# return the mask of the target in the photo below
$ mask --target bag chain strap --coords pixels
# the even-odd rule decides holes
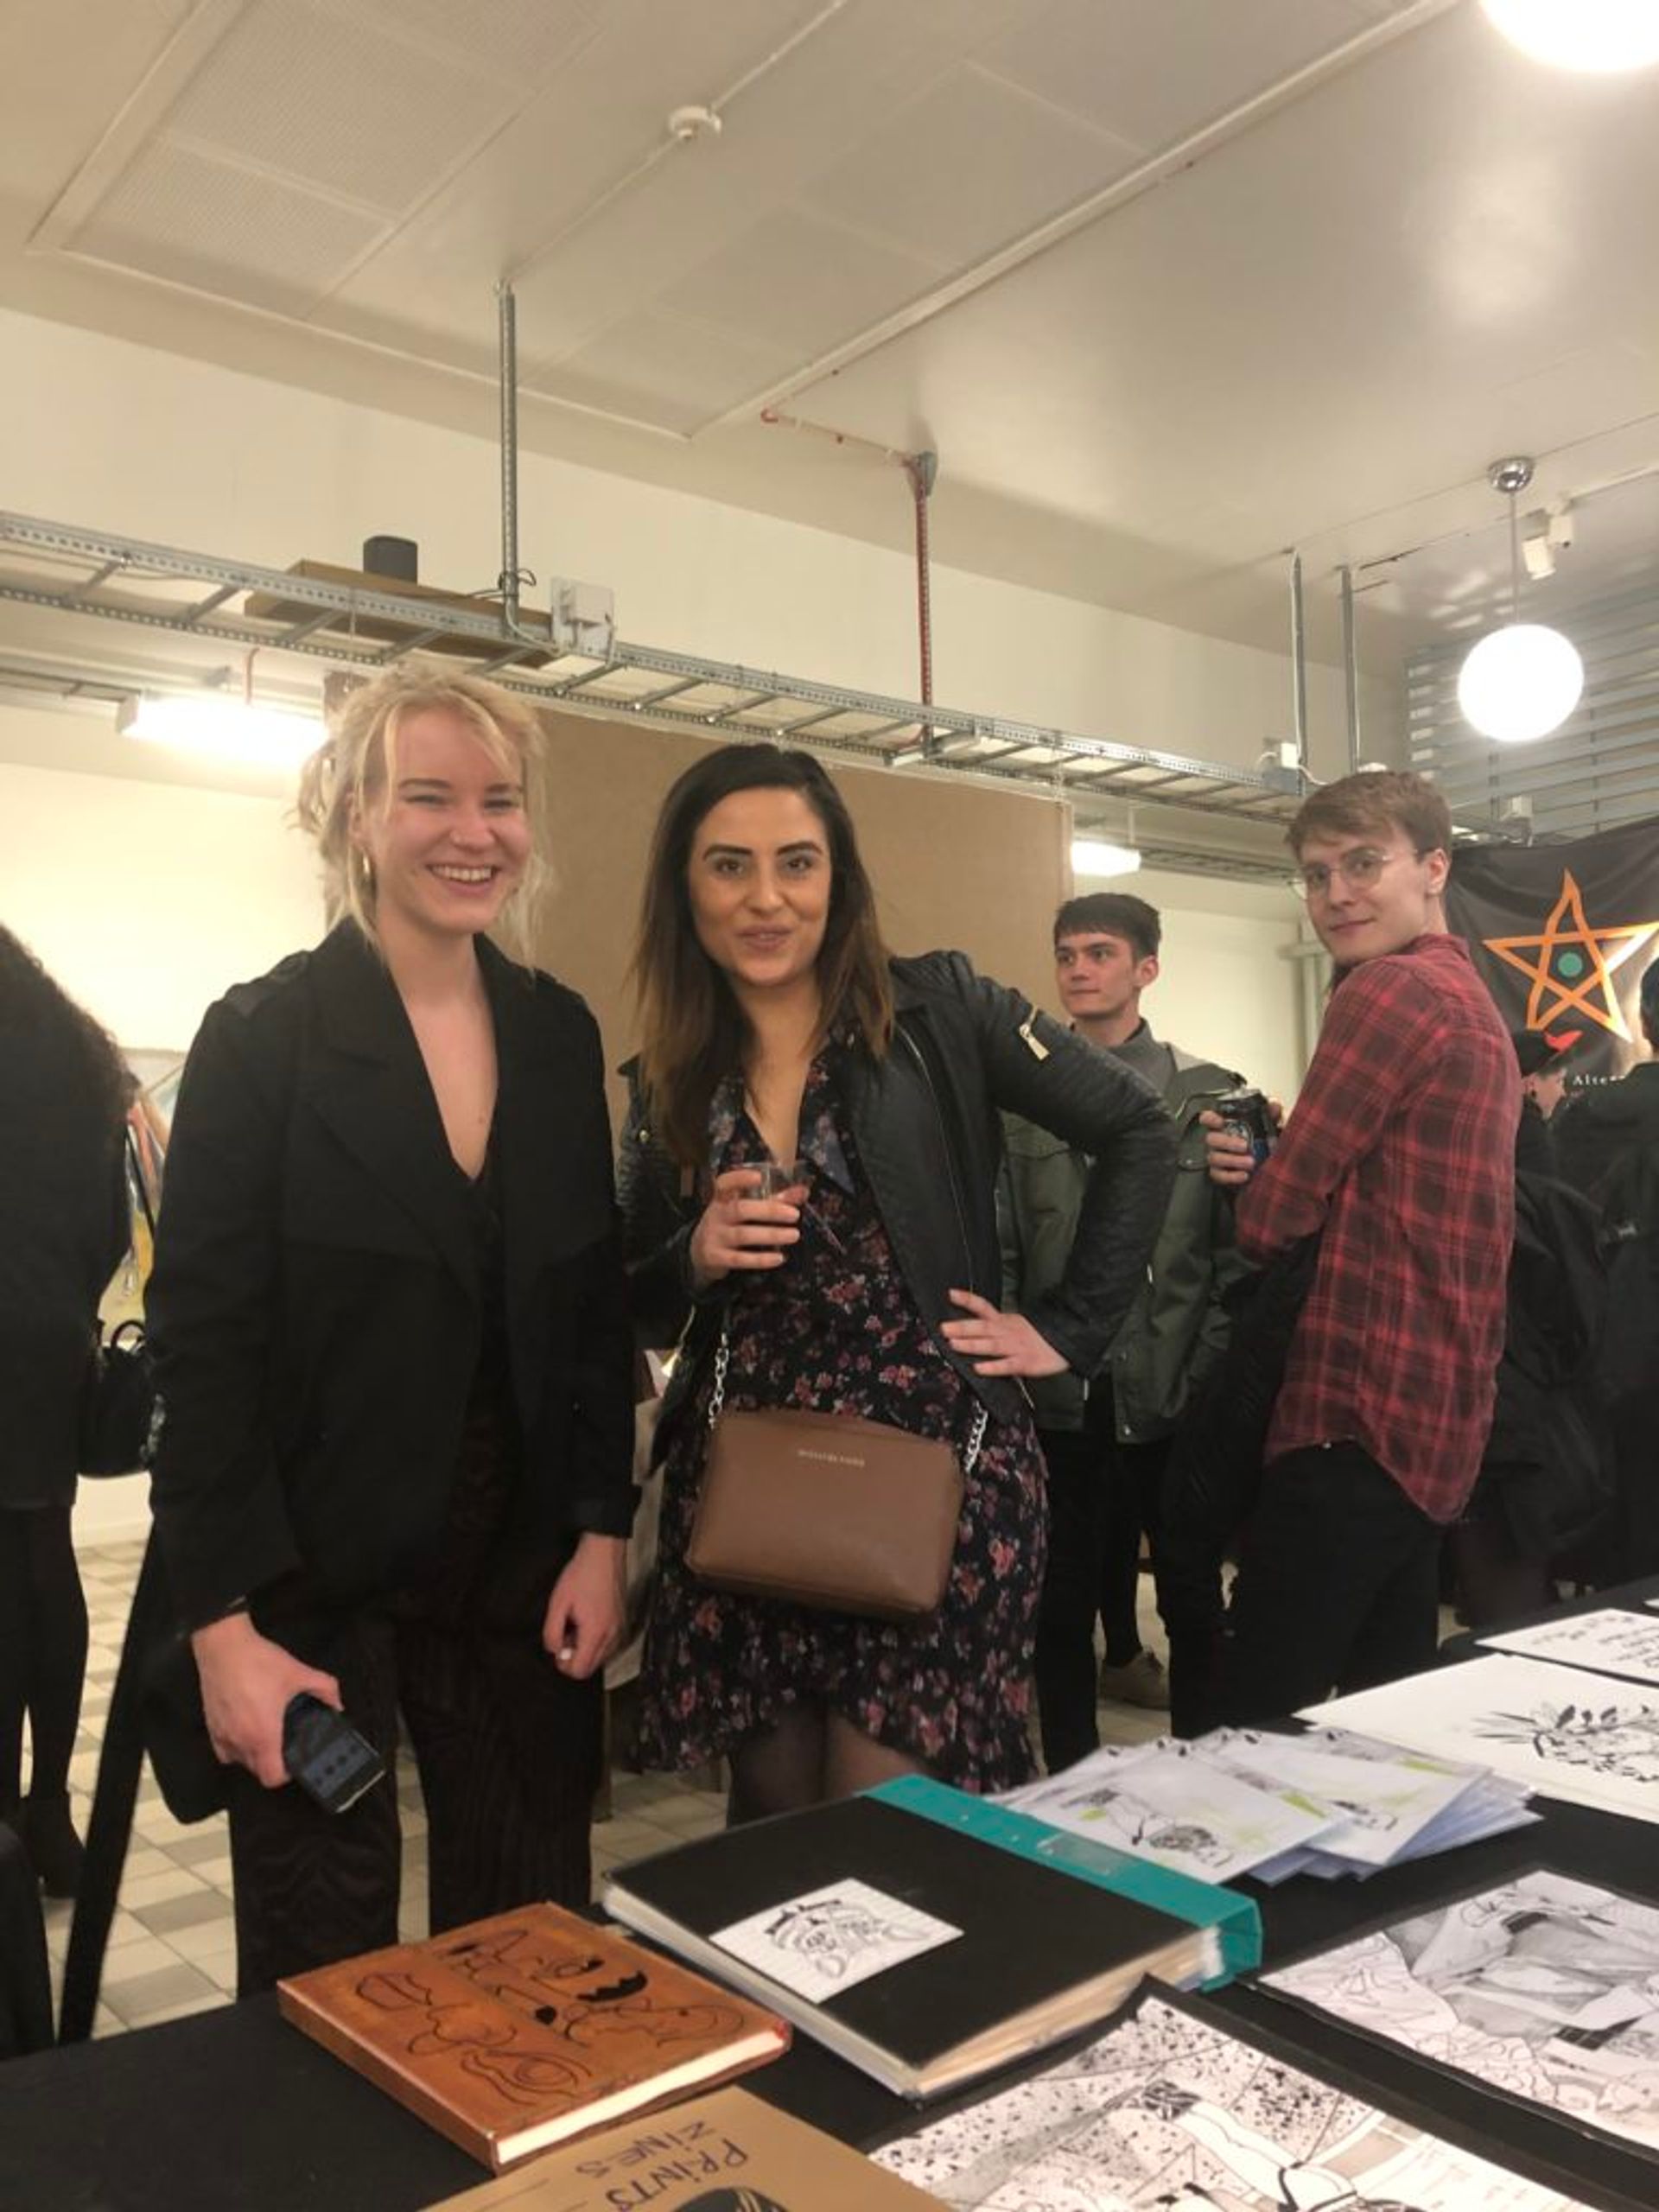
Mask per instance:
[[[707,1418],[709,1428],[713,1431],[722,1412],[730,1358],[729,1318],[723,1311],[721,1333],[715,1357],[713,1386]],[[977,1462],[988,1425],[988,1411],[979,1402],[962,1468],[965,1477],[971,1474]]]

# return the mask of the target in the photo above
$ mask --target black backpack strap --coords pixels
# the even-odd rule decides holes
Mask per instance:
[[[105,1726],[84,1861],[67,1951],[58,2038],[62,2044],[85,2041],[91,2034],[98,2001],[105,1955],[124,1866],[144,1753],[143,1685],[147,1654],[172,1631],[171,1607],[156,1537],[152,1530],[137,1584]]]

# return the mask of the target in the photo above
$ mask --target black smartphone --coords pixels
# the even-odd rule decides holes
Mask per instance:
[[[292,1699],[284,1711],[283,1756],[290,1777],[326,1811],[343,1813],[385,1775],[385,1764],[378,1752],[344,1717],[310,1694],[302,1693]]]

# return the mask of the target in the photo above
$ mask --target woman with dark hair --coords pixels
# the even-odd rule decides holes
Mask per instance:
[[[193,1655],[208,1738],[226,1770],[240,1990],[397,1940],[400,1822],[390,1779],[339,1814],[322,1810],[289,1781],[283,1715],[301,1693],[343,1711],[391,1765],[401,1713],[414,1747],[428,1815],[429,1920],[435,1931],[543,1897],[585,1906],[590,1893],[589,1820],[601,1753],[601,1667],[620,1630],[623,1546],[632,1517],[632,1363],[598,1030],[575,993],[495,949],[485,931],[521,927],[537,866],[532,800],[540,732],[526,705],[479,678],[411,665],[353,692],[301,788],[301,817],[319,845],[337,924],[325,940],[211,1007],[190,1054],[174,1121],[149,1310],[161,1408],[152,1497],[169,1595]]]
[[[71,1821],[67,1783],[79,1713],[87,1646],[87,1615],[71,1535],[81,1408],[94,1351],[99,1300],[130,1240],[122,1131],[131,1080],[110,1038],[49,976],[14,935],[0,926],[0,1817],[17,1827],[49,1895],[75,1893],[82,1849]],[[29,1793],[20,1797],[24,1714],[32,1745]]]
[[[643,1037],[620,1175],[638,1326],[660,1345],[690,1320],[658,1430],[665,1470],[660,1556],[643,1669],[640,1743],[647,1764],[679,1768],[730,1755],[734,1821],[796,1807],[918,1768],[974,1789],[1007,1787],[1029,1772],[1030,1662],[1045,1541],[1044,1471],[1020,1376],[1097,1366],[1139,1281],[1168,1193],[1172,1141],[1152,1090],[952,953],[889,959],[844,801],[811,756],[760,743],[712,750],[680,777],[664,803],[650,859],[635,967]],[[965,1491],[948,1586],[937,1613],[907,1624],[729,1595],[696,1580],[686,1566],[719,1366],[726,1409],[787,1407],[871,1419],[955,1445]],[[1001,1313],[995,1188],[1004,1107],[1052,1128],[1095,1160],[1071,1262],[1060,1284],[1027,1314]]]

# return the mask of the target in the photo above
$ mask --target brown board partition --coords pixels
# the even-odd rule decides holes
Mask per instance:
[[[966,951],[979,969],[1046,1004],[1052,1001],[1052,924],[1054,909],[1069,891],[1070,808],[1063,804],[928,776],[829,763],[854,817],[891,947],[901,954],[947,947]],[[633,1007],[626,982],[649,838],[663,794],[708,741],[631,723],[544,712],[547,741],[546,814],[540,835],[557,877],[537,930],[536,962],[584,995],[600,1023],[612,1070],[635,1049]],[[612,1113],[620,1118],[623,1089],[613,1080]]]

